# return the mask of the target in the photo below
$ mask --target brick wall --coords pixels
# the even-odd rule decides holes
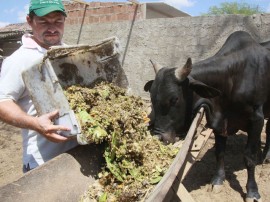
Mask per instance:
[[[71,3],[65,4],[65,8],[68,16],[66,20],[66,25],[79,25],[82,23],[84,14],[85,12],[84,24],[101,23],[120,21],[125,21],[132,20],[135,15],[136,20],[145,19],[144,8],[144,4],[137,5],[132,3],[106,2],[89,2],[88,5],[80,3]],[[84,10],[86,6],[86,11]]]

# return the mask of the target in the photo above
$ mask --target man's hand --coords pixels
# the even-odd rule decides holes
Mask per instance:
[[[53,120],[59,116],[59,111],[57,110],[50,113],[45,114],[39,117],[34,117],[27,114],[12,100],[6,100],[0,102],[0,120],[1,120],[7,123],[16,127],[34,130],[41,134],[42,135],[50,141],[58,143],[67,141],[71,139],[71,137],[65,137],[58,134],[57,131],[70,131],[70,128],[63,126],[59,125],[55,125],[53,124]]]
[[[58,125],[54,125],[53,120],[59,116],[59,111],[57,110],[43,115],[37,118],[39,129],[37,129],[37,133],[38,132],[50,141],[58,143],[67,141],[71,139],[72,138],[62,136],[57,133],[57,131],[70,131],[70,128],[64,126]]]

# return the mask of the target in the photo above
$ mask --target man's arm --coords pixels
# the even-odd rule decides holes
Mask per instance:
[[[52,120],[57,117],[58,117],[58,111],[50,112],[52,113],[45,114],[39,117],[35,117],[31,116],[26,113],[12,100],[3,100],[5,101],[0,101],[0,120],[16,127],[28,129],[36,131],[45,137],[49,140],[53,142],[58,142],[56,143],[63,142],[64,142],[70,139],[68,138],[57,134],[57,131],[66,131],[71,130],[67,127],[58,125],[53,125],[53,124]]]

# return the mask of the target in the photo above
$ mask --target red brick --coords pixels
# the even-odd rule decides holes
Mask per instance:
[[[67,18],[72,18],[73,16],[73,12],[67,12]]]
[[[107,22],[106,16],[102,15],[104,16],[100,16],[99,18],[99,22],[103,23]]]
[[[70,22],[71,25],[74,25],[75,23],[75,19],[71,19]]]
[[[86,16],[90,16],[93,15],[93,10],[91,8],[90,10],[88,6],[88,9],[86,11]]]
[[[129,20],[129,16],[128,13],[119,13],[121,14],[117,14],[117,20],[120,21]]]
[[[98,15],[102,15],[103,14],[103,10],[99,7],[98,7],[95,9],[96,13],[94,14]]]
[[[117,21],[117,17],[116,14],[112,14],[110,18],[111,18],[111,22]]]
[[[132,20],[134,16],[134,13],[136,9],[136,4],[113,2],[89,2],[89,6],[87,6],[86,14],[85,19],[85,23],[89,24],[91,23],[106,22],[121,21],[128,20]],[[68,20],[67,22],[71,24],[81,23],[85,8],[85,4],[84,4],[77,3],[67,4],[66,8],[68,15]],[[140,4],[136,14],[136,19],[143,19],[142,6]]]
[[[89,24],[94,23],[100,22],[99,21],[99,17],[92,16],[88,16],[90,17],[87,17],[88,21]]]
[[[93,2],[92,1],[93,7],[100,7],[102,3],[100,2]]]
[[[125,13],[126,11],[126,6],[124,5],[118,5],[118,12],[121,13]]]

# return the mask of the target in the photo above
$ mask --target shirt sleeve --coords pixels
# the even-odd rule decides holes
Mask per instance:
[[[1,70],[0,83],[0,100],[12,99],[13,100],[17,102],[23,94],[25,90],[25,86],[22,77],[22,70],[24,69],[23,64],[20,60],[16,59],[17,58],[7,57],[3,62]]]

